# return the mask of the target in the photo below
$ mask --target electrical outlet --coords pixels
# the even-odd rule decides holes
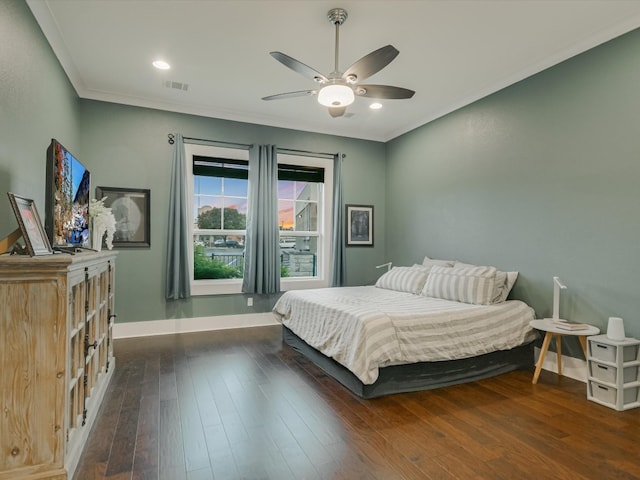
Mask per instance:
[[[253,299],[252,297],[248,297],[247,300],[247,305],[248,307],[252,307],[253,305]]]

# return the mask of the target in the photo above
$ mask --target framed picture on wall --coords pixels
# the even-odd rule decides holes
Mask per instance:
[[[346,205],[346,246],[374,246],[374,226],[373,222],[374,218],[374,206],[352,205]]]
[[[25,241],[26,250],[30,256],[46,255],[54,253],[45,232],[34,201],[30,199],[8,192],[8,196],[22,235]]]
[[[105,198],[104,205],[112,210],[116,223],[116,229],[113,239],[113,248],[150,247],[150,189],[142,189],[107,187],[98,186],[96,190],[96,199]]]

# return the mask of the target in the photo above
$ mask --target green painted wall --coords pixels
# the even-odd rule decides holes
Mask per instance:
[[[522,299],[534,307],[539,317],[552,315],[552,277],[557,274],[569,288],[562,293],[560,316],[593,324],[605,331],[608,316],[623,316],[628,336],[640,337],[639,295],[640,275],[640,33],[640,29],[576,57],[387,143],[387,254],[397,265],[421,261],[424,255],[490,265],[521,272],[511,297]]]
[[[8,191],[34,199],[40,215],[44,215],[45,160],[47,147],[52,137],[56,138],[73,152],[79,152],[79,120],[77,96],[26,4],[20,0],[1,0],[0,5],[0,238],[5,237],[18,227],[6,195]]]
[[[385,197],[385,182],[386,156],[385,145],[381,143],[290,130],[93,101],[81,100],[82,135],[81,142],[82,160],[92,169],[92,186],[151,188],[151,249],[119,250],[116,292],[119,312],[118,321],[123,322],[271,311],[275,298],[255,297],[254,307],[247,307],[245,295],[237,295],[194,297],[190,300],[164,302],[164,282],[170,174],[174,147],[167,143],[167,134],[177,132],[185,136],[249,144],[256,143],[270,143],[285,148],[322,152],[341,152],[347,155],[344,165],[344,189],[346,202],[371,204],[375,205],[377,237],[374,248],[349,248],[347,254],[348,285],[374,283],[379,272],[373,267],[384,261]]]

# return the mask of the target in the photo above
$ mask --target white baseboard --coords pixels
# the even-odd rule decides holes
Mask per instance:
[[[113,330],[113,338],[124,338],[194,332],[227,329],[274,325],[279,324],[271,312],[260,313],[188,318],[157,320],[140,322],[122,323],[115,323]]]
[[[579,359],[562,355],[562,375],[586,383],[587,381],[587,364],[586,360]],[[553,373],[557,373],[557,356],[556,352],[548,351],[543,364],[542,368]],[[536,364],[539,357],[540,349],[535,346],[535,358]]]

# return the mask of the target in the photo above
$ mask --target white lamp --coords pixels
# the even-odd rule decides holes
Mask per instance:
[[[338,84],[331,84],[323,87],[318,93],[318,102],[323,105],[329,107],[345,107],[353,103],[355,98],[354,92],[349,86]]]
[[[560,320],[559,315],[559,298],[560,294],[559,290],[568,288],[563,284],[561,282],[558,276],[553,277],[554,284],[553,307],[553,313],[552,320]]]
[[[377,269],[385,267],[387,267],[387,271],[391,270],[392,262],[387,262],[387,263],[379,265],[375,267]]]

